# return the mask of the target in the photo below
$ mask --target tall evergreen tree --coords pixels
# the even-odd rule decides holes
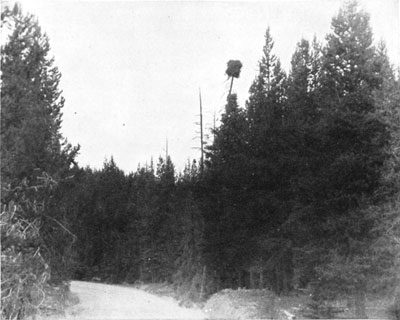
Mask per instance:
[[[23,179],[32,177],[35,171],[45,172],[56,178],[71,165],[78,150],[66,142],[60,133],[62,112],[64,100],[58,87],[61,75],[58,68],[54,66],[54,59],[49,57],[50,48],[48,38],[41,30],[36,19],[33,15],[24,15],[17,4],[12,13],[8,15],[7,22],[11,29],[6,43],[2,49],[2,87],[1,94],[2,106],[1,110],[2,162],[2,178],[13,184]]]
[[[12,318],[21,318],[35,311],[32,296],[43,288],[48,282],[59,283],[66,278],[66,262],[70,257],[70,249],[75,237],[68,229],[68,224],[61,210],[54,210],[53,202],[58,183],[67,176],[78,150],[67,143],[60,133],[63,101],[59,87],[60,74],[49,54],[50,48],[47,36],[43,34],[35,17],[24,14],[17,3],[12,10],[6,6],[2,12],[2,31],[7,37],[1,51],[1,63],[2,67],[1,80],[1,168],[2,206],[16,204],[12,222],[14,230],[25,230],[15,238],[10,237],[8,232],[2,226],[2,252],[7,252],[2,258],[2,283],[8,283],[8,292],[5,296],[8,301],[2,300],[2,316]]]
[[[175,209],[178,213],[176,226],[180,228],[178,253],[175,263],[176,271],[173,277],[173,282],[178,288],[178,292],[182,295],[188,297],[191,301],[202,300],[206,293],[206,274],[207,268],[204,262],[203,256],[204,232],[204,222],[202,213],[198,204],[195,198],[195,188],[200,176],[200,172],[195,160],[193,163],[188,162],[182,174],[178,179],[177,186]]]
[[[271,35],[270,28],[267,28],[265,36],[265,44],[263,48],[263,55],[259,63],[259,73],[249,90],[250,96],[246,107],[248,111],[248,118],[252,129],[259,127],[271,126],[274,119],[274,103],[278,102],[283,97],[279,95],[280,91],[278,85],[284,77],[283,73],[281,69],[279,60],[273,52],[274,42]]]
[[[291,69],[288,81],[288,102],[292,115],[292,121],[295,121],[299,125],[306,123],[309,117],[312,117],[313,113],[311,97],[313,91],[312,76],[312,55],[309,43],[307,40],[302,39],[298,44],[295,52],[292,57],[291,64]],[[303,123],[298,123],[300,121]]]
[[[208,159],[210,166],[206,174],[205,182],[209,187],[207,194],[208,198],[207,202],[212,206],[205,215],[205,244],[206,258],[221,280],[221,285],[228,287],[235,284],[237,271],[244,257],[239,254],[243,250],[247,221],[244,208],[246,202],[247,176],[247,163],[248,145],[246,139],[247,125],[244,110],[238,106],[236,94],[230,94],[224,112],[221,118],[221,125],[215,132],[214,144],[208,148]]]
[[[264,259],[265,256],[275,256],[273,252],[278,252],[280,246],[286,246],[288,236],[281,227],[290,211],[292,195],[291,182],[295,168],[293,162],[296,157],[295,152],[296,140],[292,131],[290,122],[293,118],[288,103],[288,83],[286,75],[282,69],[279,61],[273,53],[273,41],[268,27],[266,32],[262,58],[259,64],[260,69],[257,77],[250,88],[250,96],[246,105],[246,113],[248,121],[248,131],[247,135],[248,147],[248,179],[250,200],[248,207],[252,214],[253,242],[256,247],[261,247],[255,255],[260,255],[259,259]],[[278,292],[287,291],[290,286],[290,275],[279,266],[281,262],[280,258],[265,264],[267,268],[262,272],[278,275],[269,279],[269,286]],[[288,279],[283,286],[280,282],[283,278]],[[286,265],[291,265],[291,261],[286,261]],[[280,268],[283,273],[278,273]]]
[[[153,245],[152,256],[151,255],[153,272],[159,278],[157,280],[170,281],[174,272],[174,264],[176,259],[176,255],[178,251],[179,235],[179,227],[177,219],[177,213],[174,209],[174,199],[176,191],[176,182],[175,169],[170,156],[166,155],[166,159],[159,158],[156,174],[157,182],[156,187],[157,201],[155,202],[156,210],[155,214],[152,220]]]
[[[53,186],[68,174],[69,169],[74,160],[79,148],[70,146],[61,134],[62,109],[64,105],[64,100],[59,89],[60,73],[54,65],[54,59],[49,57],[50,48],[47,36],[43,33],[34,15],[24,15],[20,7],[17,3],[12,10],[6,8],[2,15],[4,28],[8,27],[8,38],[2,49],[1,98],[2,102],[1,115],[1,166],[3,191],[2,196],[3,203],[10,201],[17,193],[8,191],[22,185],[26,188],[35,187],[43,181],[50,181]],[[37,189],[44,192],[34,193],[30,192],[33,201],[40,202],[43,210],[40,218],[47,219],[42,228],[42,236],[55,245],[54,233],[60,226],[53,226],[57,222],[62,224],[66,221],[59,212],[50,210],[51,200],[51,190]],[[51,255],[57,255],[58,247]],[[35,219],[35,216],[28,216],[28,219]],[[24,197],[31,197],[26,192]]]
[[[381,71],[380,76],[379,87],[374,93],[375,102],[377,107],[379,116],[387,125],[390,131],[390,144],[387,149],[390,155],[386,162],[383,177],[383,185],[380,191],[381,196],[386,200],[379,206],[376,206],[371,209],[371,213],[379,223],[376,223],[375,231],[380,239],[375,242],[375,254],[379,268],[381,279],[374,279],[379,288],[392,289],[388,292],[392,294],[394,302],[393,311],[398,313],[400,309],[400,280],[398,276],[400,268],[400,243],[399,239],[400,229],[400,221],[398,215],[400,202],[399,197],[399,192],[400,136],[400,115],[399,111],[400,101],[400,89],[399,74],[396,75],[394,69],[389,60],[385,43],[381,41],[378,46],[377,51],[377,57],[375,63]]]
[[[340,292],[356,298],[355,306],[357,315],[361,317],[365,316],[365,294],[368,288],[368,274],[373,273],[373,268],[369,268],[367,262],[372,233],[370,231],[375,221],[364,210],[370,205],[377,202],[376,191],[380,188],[383,165],[387,157],[388,131],[386,125],[377,114],[377,108],[372,94],[379,86],[379,76],[380,70],[376,65],[375,49],[372,45],[372,34],[369,24],[369,15],[359,10],[356,3],[352,2],[346,5],[332,21],[333,32],[327,36],[327,43],[323,50],[322,65],[320,80],[319,95],[325,98],[318,105],[322,113],[319,125],[319,134],[322,138],[321,142],[315,150],[319,155],[316,159],[320,169],[313,178],[314,216],[313,223],[315,240],[319,242],[316,248],[325,250],[326,255],[320,254],[321,259],[326,261],[319,266],[319,288],[316,295],[328,300]]]

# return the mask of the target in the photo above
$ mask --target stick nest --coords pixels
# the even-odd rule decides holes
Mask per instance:
[[[241,69],[242,67],[242,63],[238,60],[229,60],[227,64],[227,69],[225,73],[230,77],[239,78]]]

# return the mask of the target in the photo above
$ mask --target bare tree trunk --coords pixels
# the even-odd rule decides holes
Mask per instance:
[[[200,172],[202,175],[204,168],[204,149],[203,130],[203,118],[202,103],[201,92],[199,88],[199,92],[200,110],[200,144],[201,153]]]
[[[250,272],[250,289],[254,289],[255,287],[254,275],[254,271],[252,270],[248,271]]]
[[[355,294],[355,316],[360,319],[365,319],[367,318],[366,311],[366,298],[364,290],[360,288],[357,291]]]
[[[285,296],[288,293],[289,289],[287,273],[287,272],[283,267],[281,278],[282,276],[282,292]]]
[[[231,92],[232,90],[234,77],[231,77],[231,81],[229,93],[228,98],[231,94]]]
[[[204,295],[204,290],[206,278],[206,266],[203,266],[202,279],[201,283],[200,296],[200,300],[202,300]]]

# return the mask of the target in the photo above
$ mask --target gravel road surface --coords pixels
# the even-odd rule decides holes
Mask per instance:
[[[79,281],[72,281],[71,286],[71,292],[79,298],[79,303],[66,309],[66,319],[94,319],[98,320],[119,319],[144,319],[205,319],[204,313],[198,309],[192,309],[180,307],[174,299],[167,297],[159,297],[154,295],[137,289],[115,285],[110,285]]]

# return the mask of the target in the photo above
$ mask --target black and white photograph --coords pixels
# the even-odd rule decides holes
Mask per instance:
[[[8,320],[228,320],[384,319],[400,320],[400,0],[384,0],[142,1],[130,0],[1,0],[1,105],[1,213],[1,319]]]

